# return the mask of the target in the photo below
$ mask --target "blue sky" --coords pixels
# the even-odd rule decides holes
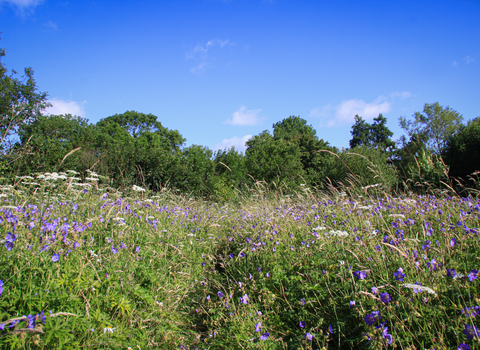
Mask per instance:
[[[70,113],[82,116],[94,124],[103,118],[130,110],[155,114],[165,127],[178,130],[187,140],[186,145],[199,144],[214,150],[235,145],[238,150],[245,150],[244,143],[251,136],[272,128],[272,124],[293,114],[302,117],[317,130],[317,135],[334,146],[347,148],[355,113],[370,122],[382,112],[397,139],[403,132],[397,123],[400,116],[410,117],[427,103],[439,102],[460,112],[466,121],[480,115],[480,1],[443,0],[421,1],[356,1],[218,0],[106,1],[0,0],[0,46],[8,52],[2,61],[7,67],[21,72],[26,67],[33,67],[39,91],[47,91],[53,107],[48,111],[55,114]]]

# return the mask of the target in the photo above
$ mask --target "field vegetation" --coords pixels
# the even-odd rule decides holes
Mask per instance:
[[[480,349],[476,318],[480,311],[479,261],[480,199],[480,117],[462,125],[463,116],[449,107],[426,103],[423,111],[399,120],[406,133],[396,144],[382,114],[369,123],[356,115],[349,149],[339,149],[319,138],[311,125],[298,116],[290,116],[248,140],[245,154],[233,149],[215,151],[199,145],[187,146],[180,132],[163,127],[156,116],[132,111],[107,117],[95,124],[74,115],[42,115],[47,103],[46,94],[38,91],[30,68],[20,80],[0,64],[0,347],[11,349],[354,349]]]

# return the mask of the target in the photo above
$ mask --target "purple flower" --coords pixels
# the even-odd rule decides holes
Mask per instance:
[[[389,294],[385,292],[386,293],[381,293],[380,296],[381,301],[385,303],[386,304],[390,302],[391,300],[391,298]]]
[[[477,279],[478,270],[474,269],[472,269],[470,273],[468,275],[469,280],[472,281],[475,279]]]
[[[463,343],[459,345],[457,349],[458,350],[469,350],[472,348],[468,345]]]
[[[365,279],[367,277],[367,273],[364,271],[355,271],[354,273],[354,277],[361,280]]]
[[[257,267],[257,272],[260,272],[261,271],[261,267]]]
[[[208,295],[207,294],[206,301],[210,301],[210,295]]]
[[[401,267],[396,271],[398,272],[394,272],[394,276],[397,281],[403,282],[405,277],[404,271]]]
[[[135,251],[137,254],[140,250],[140,247],[138,246],[136,246]]]
[[[455,246],[457,242],[455,238],[452,238],[450,241],[450,246],[453,247]]]
[[[244,295],[244,296],[240,298],[241,303],[246,304],[248,304],[249,299],[247,294]]]
[[[388,343],[388,344],[392,344],[393,340],[393,338],[391,334],[388,334],[388,327],[384,327],[383,332],[382,330],[382,335],[383,339],[386,339]]]
[[[306,340],[311,341],[312,341],[314,336],[311,334],[307,332],[304,337]]]
[[[302,298],[300,301],[301,305],[305,305],[305,298]]]
[[[35,326],[35,317],[31,314],[27,316],[28,322],[28,328],[33,329]]]
[[[270,334],[268,333],[270,332],[266,332],[262,334],[260,338],[262,340],[267,340]]]
[[[477,328],[475,326],[471,326],[467,324],[463,326],[465,327],[465,328],[462,333],[467,336],[467,338],[471,340],[475,337],[478,337],[479,335]]]
[[[305,328],[306,323],[303,321],[302,320],[299,324],[299,325],[301,328]]]
[[[3,292],[3,282],[4,281],[0,280],[0,296]]]
[[[372,287],[371,289],[371,293],[375,295],[378,294],[379,291],[377,287]]]
[[[333,334],[334,333],[332,325],[330,324],[328,328],[330,333]]]
[[[262,326],[261,322],[258,322],[255,326],[255,330],[256,332],[260,332],[262,327]]]
[[[456,271],[453,269],[447,269],[447,276],[453,278],[455,278],[457,275]]]
[[[114,254],[118,253],[118,251],[114,246],[112,243],[111,252]]]
[[[120,244],[120,249],[122,249],[127,248],[127,247],[122,241]]]
[[[350,301],[349,305],[350,305],[351,308],[355,306],[356,305],[356,301]]]
[[[221,291],[217,291],[219,292],[217,293],[219,298],[223,298],[224,296],[224,295]]]
[[[60,261],[59,260],[60,258],[58,254],[53,254],[52,258],[50,259],[54,262]]]
[[[381,319],[381,316],[379,311],[375,311],[365,316],[365,322],[371,326],[374,324],[377,319]]]

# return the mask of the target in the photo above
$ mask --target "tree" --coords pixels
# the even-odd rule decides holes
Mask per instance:
[[[379,116],[374,119],[374,123],[370,124],[365,121],[358,115],[355,116],[355,124],[353,125],[351,130],[352,138],[349,143],[351,148],[358,146],[363,146],[379,148],[384,151],[393,150],[396,144],[391,139],[392,133],[386,125],[387,119],[380,113]]]
[[[23,173],[28,173],[36,171],[56,171],[60,170],[58,167],[65,155],[76,148],[80,147],[82,148],[69,156],[61,165],[65,168],[80,171],[86,170],[94,163],[93,158],[94,155],[88,155],[90,150],[93,146],[95,140],[94,127],[92,124],[88,124],[88,120],[80,117],[69,114],[65,115],[59,115],[41,116],[31,123],[27,124],[22,124],[18,129],[18,135],[21,141],[15,146],[27,148],[29,152],[21,161]]]
[[[275,140],[273,136],[266,130],[261,133],[253,137],[246,142],[247,147],[246,154],[246,165],[247,173],[257,180],[264,181],[273,188],[281,184],[286,184],[289,189],[302,183],[305,173],[300,158],[300,149],[296,143],[282,139]]]
[[[449,165],[450,167],[449,175],[455,177],[461,177],[465,179],[466,177],[476,171],[480,171],[480,117],[478,117],[468,122],[467,126],[462,128],[459,132],[450,137],[444,152],[445,163]]]
[[[170,130],[162,126],[162,124],[158,121],[156,116],[152,114],[146,114],[134,111],[127,111],[122,114],[117,114],[103,119],[98,122],[96,126],[103,127],[114,122],[124,129],[136,140],[146,133],[146,132],[157,133],[162,137],[166,145],[167,145],[172,149],[178,149],[184,144],[185,140],[177,130]]]
[[[312,137],[316,137],[316,132],[311,125],[307,125],[307,121],[297,116],[291,116],[279,122],[273,124],[273,137],[275,140],[282,139],[289,140],[293,137],[299,134],[302,135],[307,135]]]
[[[12,69],[12,74],[8,74],[6,68],[1,62],[1,58],[5,56],[5,50],[0,48],[0,144],[0,151],[4,154],[9,150],[8,138],[17,131],[19,126],[23,124],[28,124],[36,120],[44,109],[50,105],[46,99],[47,93],[38,91],[33,75],[34,71],[30,68],[25,68],[23,78],[19,79],[14,76],[18,73]]]
[[[445,149],[448,139],[457,132],[461,128],[463,118],[459,113],[448,106],[444,107],[437,102],[430,104],[426,103],[423,110],[423,114],[419,112],[415,112],[414,116],[414,120],[407,121],[405,117],[400,117],[400,126],[404,129],[411,140],[416,139],[425,142],[429,150],[438,155]],[[404,135],[401,140],[404,145],[407,143]]]

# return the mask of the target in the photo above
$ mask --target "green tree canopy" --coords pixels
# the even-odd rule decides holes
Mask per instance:
[[[467,126],[462,128],[459,132],[453,135],[448,141],[444,153],[445,162],[450,166],[449,173],[450,176],[466,178],[469,175],[476,171],[480,171],[480,117],[478,117],[468,122]]]
[[[355,116],[355,122],[351,129],[352,138],[349,143],[351,148],[358,146],[374,147],[385,151],[394,149],[395,144],[391,139],[392,133],[386,125],[387,119],[380,113],[379,116],[375,118],[373,124],[369,124],[358,115]]]
[[[100,120],[96,125],[101,128],[113,123],[117,124],[124,129],[136,140],[146,133],[158,133],[164,140],[165,144],[172,149],[178,149],[184,144],[185,140],[177,130],[170,130],[162,126],[162,124],[158,121],[156,116],[152,114],[146,114],[133,111],[127,111],[122,114],[117,114]]]
[[[426,103],[423,110],[423,113],[415,112],[413,120],[408,120],[404,117],[400,117],[400,126],[405,130],[411,141],[415,140],[421,140],[426,143],[427,147],[439,156],[445,148],[448,140],[454,134],[461,128],[463,118],[459,113],[448,106],[444,107],[437,102],[430,104]],[[407,141],[404,135],[400,141],[406,146]]]
[[[273,124],[273,136],[275,140],[282,139],[288,140],[297,135],[305,135],[313,137],[316,137],[316,132],[311,125],[307,125],[307,121],[303,119],[298,116],[291,116],[279,122]]]
[[[8,137],[17,131],[20,125],[30,123],[37,119],[45,108],[49,106],[46,100],[47,93],[38,91],[33,75],[33,70],[30,68],[25,68],[24,75],[21,79],[14,77],[18,73],[13,70],[9,75],[6,67],[1,63],[1,58],[5,56],[5,50],[0,48],[0,145],[0,152],[5,153],[9,147],[7,145]]]

